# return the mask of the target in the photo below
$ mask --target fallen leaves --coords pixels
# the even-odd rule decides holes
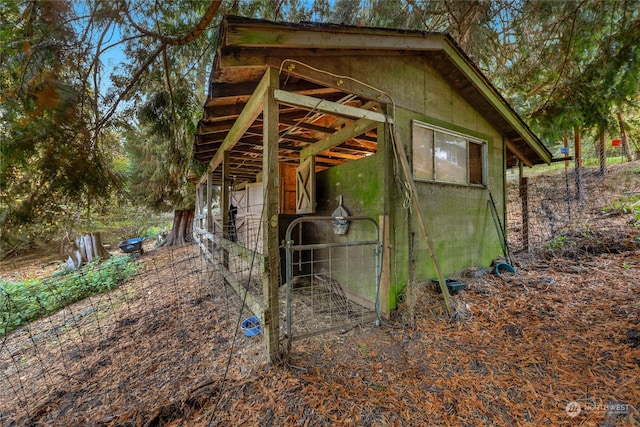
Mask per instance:
[[[237,320],[244,317],[235,299],[217,282],[197,279],[200,264],[179,264],[192,248],[176,251],[145,255],[149,274],[139,276],[136,282],[93,308],[97,318],[86,316],[73,332],[85,336],[81,344],[62,334],[58,338],[69,346],[63,363],[47,365],[45,356],[61,354],[55,342],[49,341],[49,353],[33,354],[32,347],[15,345],[20,337],[29,344],[29,335],[14,334],[3,346],[19,352],[8,358],[4,350],[0,357],[4,374],[9,376],[20,363],[30,364],[36,370],[22,373],[29,381],[41,381],[39,399],[31,401],[28,414],[19,411],[28,390],[3,388],[0,404],[0,424],[103,425],[233,426],[238,425],[293,426],[563,426],[640,426],[640,250],[593,254],[578,258],[518,259],[517,273],[471,274],[461,279],[469,286],[452,300],[469,312],[452,323],[445,317],[441,297],[425,284],[417,290],[416,323],[410,328],[400,321],[359,327],[342,334],[329,334],[293,342],[292,350],[281,365],[268,365],[263,361],[261,341],[234,334]],[[63,323],[54,317],[32,327],[44,329]],[[566,412],[569,404],[581,408],[578,414]],[[34,371],[46,366],[46,377]]]

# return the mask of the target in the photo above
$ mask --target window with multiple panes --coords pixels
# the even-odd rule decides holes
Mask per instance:
[[[461,184],[486,185],[486,141],[462,134],[414,121],[413,126],[413,159],[414,179],[428,180]]]

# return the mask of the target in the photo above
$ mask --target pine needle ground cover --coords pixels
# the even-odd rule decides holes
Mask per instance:
[[[264,363],[261,336],[245,337],[237,327],[250,314],[214,271],[204,265],[194,245],[175,250],[151,251],[142,258],[136,275],[112,291],[73,304],[62,311],[4,335],[0,345],[0,426],[96,426],[234,426],[238,425],[283,426],[421,426],[640,426],[640,249],[633,243],[638,236],[629,216],[627,232],[615,236],[628,242],[612,251],[612,241],[597,243],[588,234],[568,235],[581,251],[546,251],[540,257],[516,256],[517,272],[497,275],[482,269],[468,270],[459,277],[468,287],[452,297],[460,314],[455,320],[444,317],[440,297],[429,284],[418,284],[415,322],[409,322],[402,310],[379,328],[371,325],[294,342],[290,353],[277,366]]]

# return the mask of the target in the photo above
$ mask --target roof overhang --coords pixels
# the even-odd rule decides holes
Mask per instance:
[[[261,171],[262,165],[262,124],[260,96],[253,96],[260,90],[260,82],[269,66],[280,70],[280,89],[277,95],[280,106],[280,160],[296,162],[313,150],[318,168],[327,167],[372,154],[377,150],[376,124],[384,115],[385,94],[354,80],[330,75],[287,58],[316,56],[328,59],[352,54],[365,55],[405,55],[409,51],[423,54],[435,69],[478,111],[504,136],[508,150],[507,167],[520,163],[528,166],[551,161],[552,155],[518,115],[449,36],[445,34],[307,23],[292,24],[227,16],[221,22],[217,50],[211,75],[209,92],[194,144],[194,159],[210,164],[230,137],[235,139],[230,157],[232,176],[239,180],[249,180]]]

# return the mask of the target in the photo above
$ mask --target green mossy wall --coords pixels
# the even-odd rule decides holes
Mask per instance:
[[[474,109],[421,56],[354,56],[325,58],[303,57],[297,59],[316,67],[341,75],[347,75],[371,85],[391,95],[395,102],[394,116],[396,133],[411,159],[412,155],[411,132],[411,120],[417,120],[478,137],[488,141],[488,187],[492,191],[499,213],[504,210],[504,148],[502,136]],[[317,173],[317,215],[329,215],[338,204],[338,196],[343,195],[343,205],[351,215],[366,216],[377,219],[386,212],[390,215],[390,309],[396,308],[397,297],[410,280],[421,282],[437,277],[416,219],[408,210],[410,203],[402,186],[394,177],[402,177],[402,171],[392,171],[396,164],[392,159],[393,152],[386,136],[375,155]],[[490,212],[488,188],[422,182],[417,182],[418,195],[425,213],[429,230],[443,274],[450,276],[469,266],[485,266],[502,254],[499,237]],[[352,224],[348,235],[350,239],[372,239],[371,228]],[[371,290],[362,296],[373,302],[375,291],[373,284]],[[340,282],[339,263],[331,274]]]
[[[468,267],[488,266],[492,260],[502,254],[499,236],[491,211],[489,191],[491,191],[497,204],[497,212],[503,212],[504,202],[504,149],[501,136],[489,126],[465,127],[466,123],[482,123],[481,117],[468,118],[469,111],[461,107],[462,114],[457,123],[449,123],[439,119],[400,109],[397,111],[396,122],[402,124],[397,131],[408,153],[412,153],[411,121],[415,120],[436,125],[477,137],[487,141],[487,187],[471,186],[421,181],[415,182],[428,230],[433,243],[440,268],[444,276],[448,277]],[[396,227],[397,250],[395,256],[405,258],[399,252],[407,248],[407,260],[408,270],[405,277],[407,281],[424,282],[438,278],[417,218],[413,215],[408,218],[408,226],[400,230]],[[406,203],[401,194],[396,191],[396,206],[401,206]],[[405,272],[398,271],[397,282]],[[396,208],[396,216],[401,217],[401,211]],[[406,232],[406,245],[401,237]],[[504,224],[503,215],[499,220]]]
[[[317,173],[316,178],[316,186],[317,216],[329,216],[339,204],[339,197],[343,196],[343,206],[351,216],[363,216],[373,218],[376,222],[384,210],[385,200],[383,164],[384,157],[380,151],[375,155],[354,161]],[[366,255],[349,260],[345,249],[332,249],[332,277],[342,284],[347,283],[347,276],[350,282],[359,281],[366,284],[362,293],[349,288],[345,290],[374,303],[376,297],[375,278],[375,255],[373,246],[366,246]],[[366,221],[350,222],[347,234],[343,236],[332,234],[328,226],[307,227],[313,238],[326,242],[367,241],[376,239],[375,225]],[[351,247],[348,251],[358,251]]]

